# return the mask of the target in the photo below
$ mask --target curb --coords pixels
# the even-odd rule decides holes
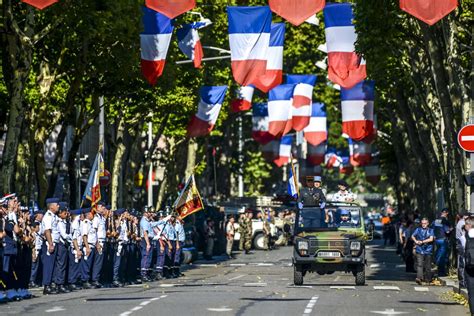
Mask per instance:
[[[451,287],[453,291],[453,292],[461,294],[467,301],[468,299],[468,294],[467,289],[464,288],[460,289],[459,286],[459,282],[458,282],[447,277],[439,277],[440,281],[443,286]]]

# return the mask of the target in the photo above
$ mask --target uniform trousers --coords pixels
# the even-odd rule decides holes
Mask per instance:
[[[71,248],[68,252],[69,261],[68,272],[68,282],[69,284],[73,284],[81,280],[81,275],[82,277],[81,270],[81,264],[82,258],[77,260],[75,255],[72,251]]]
[[[42,261],[41,250],[40,250],[35,262],[32,262],[31,268],[30,281],[32,283],[38,284],[40,283],[38,279],[40,279],[39,271],[42,271]],[[33,251],[37,251],[35,250],[33,249]]]
[[[151,266],[153,254],[153,249],[154,249],[152,241],[150,244],[150,248],[147,252],[147,245],[145,240],[141,240],[140,246],[141,254],[141,265],[140,265],[142,277],[147,275],[148,272]]]
[[[45,242],[42,247],[42,252],[43,274],[43,278],[42,282],[43,286],[50,286],[52,282],[53,278],[54,267],[55,265],[58,247],[56,243],[56,245],[54,245],[54,251],[51,253],[48,252],[48,244]]]
[[[91,278],[93,282],[98,282],[100,278],[101,272],[103,265],[105,254],[104,244],[102,242],[101,245],[101,249],[100,253],[95,247],[95,251],[93,264],[91,270],[92,274]]]
[[[168,247],[166,253],[165,261],[164,272],[166,274],[170,273],[172,268],[174,267],[174,261],[176,250],[176,241],[174,240],[170,240],[171,248]]]
[[[175,249],[174,262],[174,268],[178,268],[180,267],[181,259],[182,247],[183,249],[184,242],[180,241],[177,241],[176,244],[179,245],[179,249]]]
[[[160,274],[163,272],[165,261],[166,254],[168,247],[167,243],[163,241],[155,241],[155,246],[157,250],[157,258],[154,270],[158,273]]]
[[[55,261],[55,266],[53,276],[53,281],[58,285],[63,285],[65,284],[66,276],[66,271],[68,255],[68,247],[64,244],[60,242],[56,245],[57,251],[57,253]]]
[[[120,241],[119,240],[117,247],[117,248],[113,255],[114,255],[113,264],[113,281],[118,281],[123,278],[122,275],[123,267],[127,267],[128,251],[128,244],[124,244]]]
[[[84,256],[82,260],[81,261],[81,277],[83,282],[88,282],[91,277],[91,272],[93,267],[95,255],[96,255],[96,250],[94,246],[90,245],[90,251],[91,249],[89,256],[86,256],[84,248]]]

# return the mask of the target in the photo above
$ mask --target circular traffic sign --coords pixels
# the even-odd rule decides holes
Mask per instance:
[[[461,129],[458,134],[458,143],[461,148],[465,151],[470,152],[474,152],[474,124],[470,124],[461,128]]]
[[[100,185],[103,186],[108,186],[110,184],[111,180],[111,174],[108,170],[104,169],[104,171],[103,175],[99,177]]]

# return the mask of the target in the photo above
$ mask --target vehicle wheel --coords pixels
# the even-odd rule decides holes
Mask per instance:
[[[263,250],[264,248],[264,237],[263,233],[260,233],[256,234],[253,240],[253,243],[254,249],[259,250]]]
[[[327,272],[321,271],[316,271],[318,275],[325,275],[326,273]]]
[[[295,266],[294,267],[294,285],[302,285],[303,283],[303,272],[301,267]]]
[[[365,285],[365,268],[362,269],[362,270],[355,273],[355,281],[356,285],[361,286],[361,285]]]
[[[335,273],[335,271],[330,271],[325,273],[328,275],[331,275]]]

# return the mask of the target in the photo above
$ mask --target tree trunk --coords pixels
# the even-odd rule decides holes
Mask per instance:
[[[117,209],[118,201],[118,197],[121,193],[119,190],[119,185],[120,177],[122,173],[123,160],[125,152],[124,135],[125,127],[125,123],[124,118],[121,114],[118,123],[118,127],[116,133],[116,149],[113,162],[112,174],[111,191],[111,203],[112,209]]]

